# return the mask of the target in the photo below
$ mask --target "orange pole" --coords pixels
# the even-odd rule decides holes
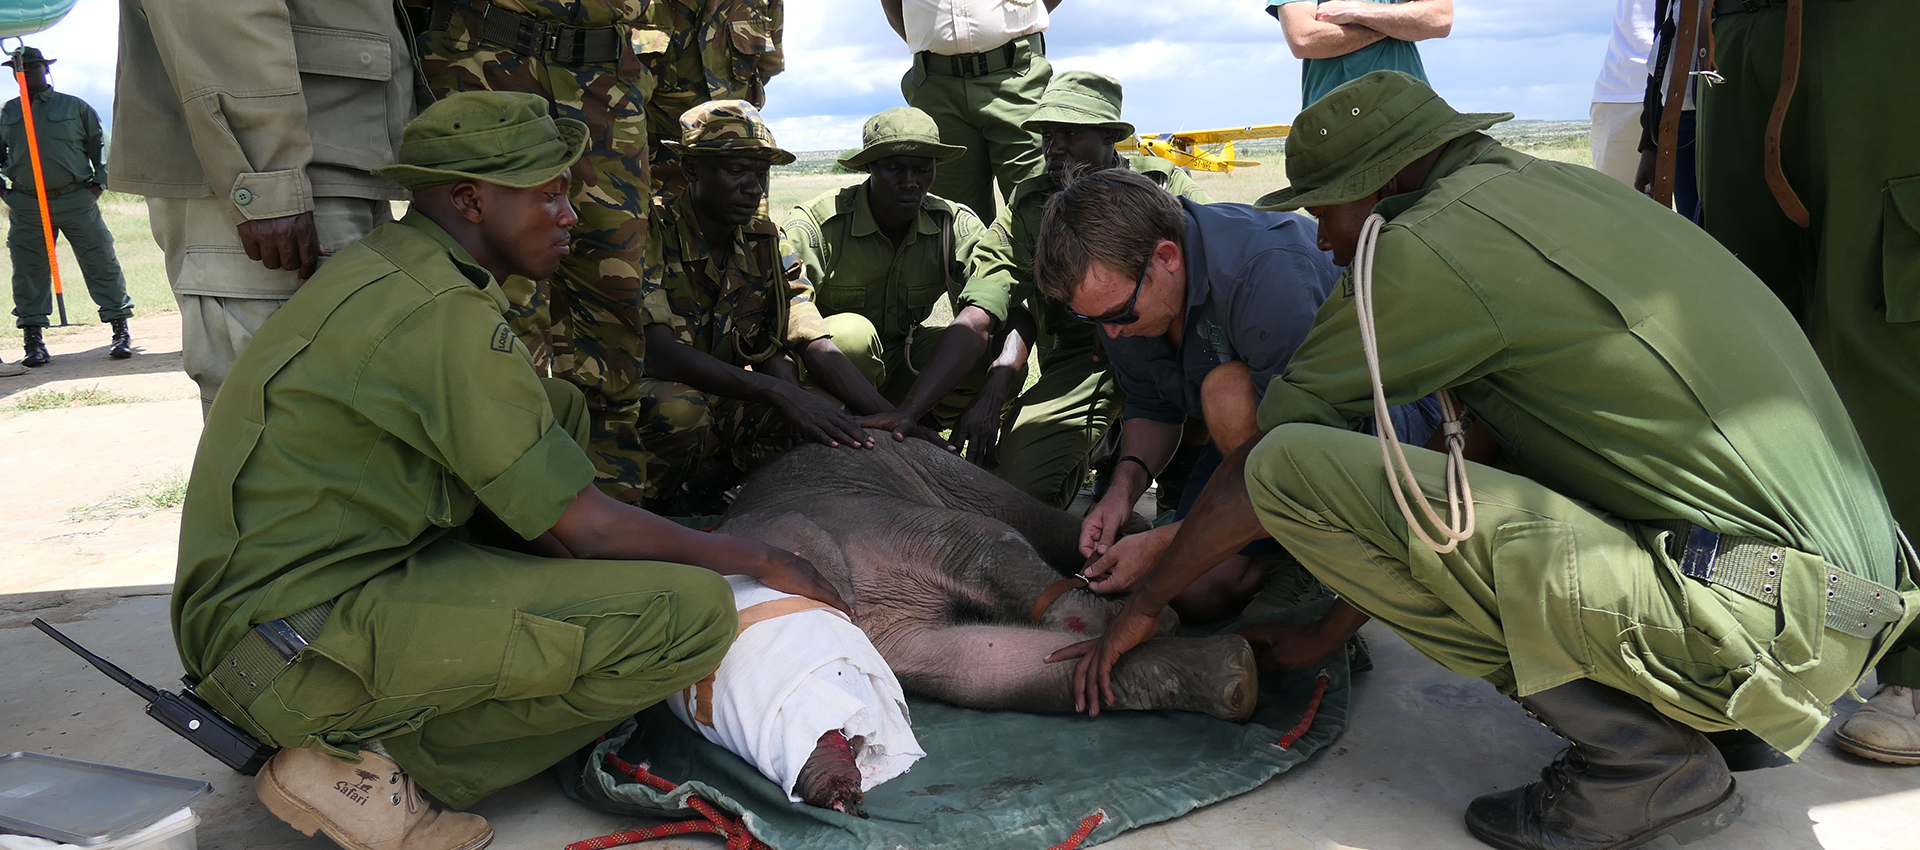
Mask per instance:
[[[21,93],[20,101],[26,130],[31,164],[49,267],[60,318],[60,326],[68,326],[62,283],[58,266],[54,228],[51,222],[47,195],[44,184],[40,153],[37,142],[37,132],[30,102],[31,98],[23,65],[17,62],[15,74]]]

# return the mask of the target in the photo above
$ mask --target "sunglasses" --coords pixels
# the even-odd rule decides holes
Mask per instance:
[[[1136,322],[1140,319],[1136,312],[1137,299],[1152,267],[1152,259],[1150,255],[1143,269],[1129,300],[1117,311],[1101,316],[1090,316],[1076,312],[1070,307],[1063,306],[1070,317],[1079,321],[1099,325],[1128,325]]]

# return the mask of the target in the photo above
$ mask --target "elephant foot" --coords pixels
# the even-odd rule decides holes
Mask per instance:
[[[839,730],[831,730],[821,736],[816,747],[803,765],[797,778],[794,793],[809,805],[833,810],[857,817],[867,817],[859,807],[863,797],[860,774],[855,759],[855,751],[861,740],[858,736],[850,743]]]
[[[1252,646],[1238,634],[1195,639],[1161,638],[1150,640],[1121,658],[1111,673],[1115,708],[1143,710],[1167,709],[1201,712],[1231,722],[1246,722],[1254,712],[1258,696],[1258,670]]]

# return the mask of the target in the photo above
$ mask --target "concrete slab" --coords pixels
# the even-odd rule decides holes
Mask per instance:
[[[172,687],[181,673],[167,627],[167,602],[178,535],[178,508],[140,515],[91,512],[77,522],[73,512],[163,481],[189,467],[200,427],[197,394],[178,369],[178,317],[160,316],[134,325],[148,353],[129,361],[109,361],[91,350],[105,344],[78,331],[54,338],[55,363],[22,378],[0,379],[0,394],[100,383],[120,394],[169,400],[21,413],[0,410],[0,445],[7,446],[9,486],[0,492],[0,534],[9,542],[0,560],[0,753],[27,750],[207,779],[217,792],[200,805],[202,848],[332,848],[326,839],[303,839],[258,806],[245,781],[140,714],[140,702],[26,625],[40,615],[152,684]],[[1107,845],[1122,850],[1169,848],[1479,849],[1461,825],[1461,812],[1471,797],[1527,782],[1560,749],[1560,741],[1484,683],[1448,674],[1376,624],[1369,626],[1377,668],[1356,681],[1354,723],[1334,747],[1302,767],[1248,794],[1127,835]],[[1920,850],[1920,769],[1892,767],[1847,756],[1830,747],[1831,726],[1799,766],[1740,775],[1747,813],[1733,828],[1688,850],[1794,850]],[[484,801],[475,810],[494,822],[499,849],[547,848],[628,828],[634,822],[588,810],[564,798],[550,777],[538,777]],[[720,848],[720,841],[702,837],[652,844],[672,850]]]

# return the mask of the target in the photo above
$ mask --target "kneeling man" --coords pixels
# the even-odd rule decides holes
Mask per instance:
[[[1511,115],[1461,115],[1411,76],[1377,71],[1333,91],[1299,115],[1287,146],[1290,187],[1261,205],[1308,209],[1320,219],[1320,244],[1344,264],[1361,258],[1259,407],[1264,437],[1230,456],[1169,548],[1104,637],[1054,654],[1085,659],[1075,673],[1082,706],[1097,711],[1112,661],[1155,632],[1159,607],[1246,542],[1270,534],[1355,609],[1382,620],[1417,649],[1457,673],[1484,678],[1575,744],[1536,783],[1474,800],[1465,817],[1472,834],[1498,848],[1618,848],[1670,833],[1683,840],[1722,829],[1740,810],[1728,760],[1702,732],[1729,732],[1796,757],[1828,722],[1829,704],[1858,681],[1920,607],[1913,561],[1843,406],[1791,316],[1751,272],[1703,233],[1598,172],[1521,155],[1478,131]],[[1452,536],[1395,502],[1377,439],[1347,429],[1372,410],[1448,389],[1496,439],[1514,471],[1463,462],[1470,512]],[[1419,489],[1442,493],[1447,455],[1406,449]],[[1376,212],[1386,220],[1375,247],[1362,246],[1363,224]]]
[[[584,450],[589,428],[584,398],[568,383],[537,378],[529,354],[510,331],[499,281],[516,274],[539,280],[556,271],[576,219],[568,200],[569,169],[586,144],[583,124],[550,118],[546,100],[529,94],[473,92],[443,99],[406,127],[397,164],[377,171],[415,193],[411,212],[342,250],[266,323],[233,367],[208,418],[185,501],[172,618],[178,649],[197,693],[219,712],[281,750],[260,773],[255,789],[270,810],[308,835],[320,828],[345,848],[468,849],[486,845],[492,830],[476,815],[432,812],[422,789],[459,809],[546,769],[634,713],[714,671],[736,633],[734,597],[721,574],[750,575],[775,588],[845,607],[805,560],[758,542],[690,531],[601,494]]]

